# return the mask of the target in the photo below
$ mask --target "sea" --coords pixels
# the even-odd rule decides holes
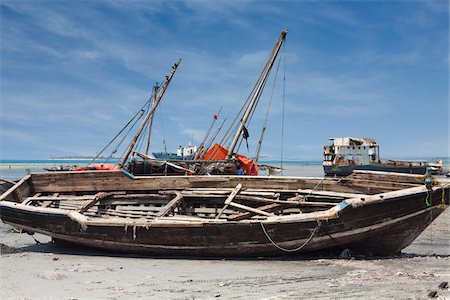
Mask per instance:
[[[38,172],[45,172],[44,168],[61,167],[59,166],[69,165],[86,166],[92,162],[92,159],[39,159],[33,160],[29,159],[25,160],[0,160],[0,178],[11,180],[18,180],[28,174]],[[321,160],[288,160],[281,162],[278,160],[266,160],[264,161],[260,161],[261,164],[282,168],[280,172],[274,175],[281,176],[319,177],[323,177],[324,175]],[[429,158],[419,157],[407,157],[400,160],[417,161],[424,161],[435,162],[441,159],[446,169],[450,169],[450,157],[433,157]],[[110,163],[114,164],[118,162],[117,158],[109,161],[104,160],[98,160],[94,163]],[[260,175],[268,175],[267,171],[260,170]]]
[[[31,173],[41,172],[45,172],[45,168],[57,167],[68,165],[86,166],[92,162],[92,159],[58,159],[16,160],[0,160],[0,178],[11,180],[17,180]],[[282,176],[294,176],[317,177],[323,177],[322,161],[316,160],[291,160],[282,162],[273,160],[268,161],[260,161],[260,163],[277,167],[281,167],[282,171],[276,174]],[[106,162],[108,163],[116,164],[117,160],[110,160]],[[267,171],[261,171],[260,175],[268,175]],[[105,163],[105,160],[95,161],[95,163]]]

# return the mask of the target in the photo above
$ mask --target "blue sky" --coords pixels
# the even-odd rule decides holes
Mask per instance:
[[[286,42],[286,76],[284,157],[288,159],[321,159],[323,145],[333,136],[373,137],[380,143],[382,157],[447,156],[449,148],[449,10],[448,1],[121,1],[9,1],[1,0],[1,57],[0,158],[5,159],[44,159],[53,156],[92,155],[99,151],[145,102],[155,81],[160,83],[178,57],[183,60],[163,100],[162,105],[156,116],[152,141],[153,151],[162,150],[161,142],[165,138],[169,151],[192,140],[198,145],[209,125],[213,114],[223,105],[222,117],[241,103],[248,93],[248,86],[260,71],[281,31],[287,27],[289,31]],[[278,159],[280,155],[282,108],[282,81],[277,81],[262,154],[267,159]],[[254,155],[272,86],[272,76],[250,127],[250,153],[242,147],[242,155]],[[279,77],[284,73],[281,65]]]

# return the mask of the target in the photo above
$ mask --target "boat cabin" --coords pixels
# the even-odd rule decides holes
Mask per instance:
[[[366,165],[377,162],[380,162],[379,150],[379,146],[373,138],[363,138],[343,137],[339,138],[333,137],[329,139],[332,141],[331,145],[324,146],[324,158],[323,165],[328,166],[344,164],[347,165]]]

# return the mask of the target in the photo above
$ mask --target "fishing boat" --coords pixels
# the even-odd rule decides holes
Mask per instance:
[[[234,175],[238,174],[245,175],[258,175],[258,161],[266,126],[263,127],[254,159],[238,153],[240,146],[245,142],[248,150],[249,132],[247,128],[255,111],[267,82],[268,77],[286,38],[287,28],[281,32],[267,61],[261,73],[249,95],[226,132],[220,141],[216,139],[224,123],[218,127],[215,133],[209,137],[212,128],[217,118],[216,114],[204,139],[194,153],[183,154],[170,157],[157,153],[156,158],[152,158],[146,153],[141,153],[135,149],[136,141],[138,141],[144,128],[149,127],[148,122],[153,119],[154,109],[149,111],[119,164],[135,175],[171,175],[194,174],[198,175],[209,174]],[[152,106],[156,107],[160,101],[160,96]],[[278,168],[266,165],[263,167],[273,170]],[[228,140],[228,145],[224,146]],[[192,158],[187,157],[192,154]]]
[[[185,146],[180,145],[175,153],[171,152],[167,152],[167,150],[166,150],[162,152],[152,152],[153,156],[157,159],[164,160],[186,160],[193,159],[197,151],[197,147],[189,142],[188,146],[184,147]]]
[[[134,176],[123,170],[110,171],[96,171],[36,173],[26,176],[0,197],[0,217],[3,222],[22,229],[28,233],[39,233],[50,236],[56,241],[64,241],[111,251],[149,255],[178,256],[247,257],[274,256],[348,249],[354,252],[369,255],[390,255],[397,254],[414,240],[448,206],[450,180],[417,175],[367,171],[357,171],[345,178],[319,178],[220,176]]]
[[[353,170],[367,170],[393,172],[416,174],[425,174],[427,168],[436,174],[440,173],[442,166],[442,159],[434,163],[420,161],[380,160],[379,146],[373,138],[337,137],[330,138],[332,144],[324,146],[324,155],[323,166],[325,174],[329,176],[346,176],[351,174]]]

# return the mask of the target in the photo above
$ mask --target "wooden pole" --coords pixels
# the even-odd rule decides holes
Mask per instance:
[[[181,59],[178,59],[178,60],[174,65],[170,74],[166,78],[161,87],[160,93],[158,95],[156,99],[155,104],[147,114],[137,132],[135,136],[129,145],[120,163],[119,164],[120,166],[124,166],[138,139],[149,119],[154,113],[154,112],[166,90],[173,76],[177,69],[177,68],[181,61]]]
[[[287,32],[287,28],[281,32],[280,36],[275,45],[271,55],[264,68],[260,77],[260,79],[257,83],[255,91],[251,100],[239,123],[238,129],[232,141],[229,146],[228,151],[227,158],[230,159],[234,152],[236,146],[248,119],[256,105],[265,84],[268,75],[274,63],[278,53],[285,39]]]
[[[154,114],[153,113],[151,117],[149,120],[148,125],[147,140],[145,154],[149,155],[148,154],[148,153],[150,146],[150,140],[151,132],[153,121]],[[152,98],[151,105],[151,107],[155,106],[156,100],[156,96],[159,88],[158,83],[154,83],[156,84],[154,85],[151,98]]]

